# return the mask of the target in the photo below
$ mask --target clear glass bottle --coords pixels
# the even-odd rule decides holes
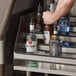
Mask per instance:
[[[61,56],[62,50],[62,43],[60,39],[59,38],[58,33],[58,29],[56,24],[54,24],[54,28],[53,35],[54,33],[53,37],[54,38],[50,40],[50,52],[51,56]]]
[[[31,18],[30,27],[30,32],[31,33],[27,34],[26,41],[26,53],[33,54],[37,53],[37,37],[36,37],[34,28],[35,26]]]

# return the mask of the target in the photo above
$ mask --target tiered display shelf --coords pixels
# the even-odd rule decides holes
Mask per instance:
[[[22,33],[21,28],[23,29],[20,24],[19,29],[17,35],[15,47],[14,52],[14,66],[13,68],[14,70],[25,71],[27,72],[27,76],[29,75],[28,72],[37,72],[44,73],[48,75],[49,74],[55,74],[63,76],[62,75],[72,76],[76,76],[76,29],[75,31],[76,27],[74,26],[70,27],[72,28],[70,36],[60,36],[60,38],[64,41],[73,42],[70,44],[73,44],[69,47],[63,47],[62,50],[62,56],[56,57],[54,57],[45,52],[46,51],[50,50],[49,49],[49,46],[47,45],[40,44],[39,47],[39,52],[38,50],[37,54],[29,55],[31,54],[26,54],[24,47],[25,49],[25,43],[23,43],[24,39],[24,38],[22,40],[22,37],[25,37],[25,35],[21,36],[19,35],[23,35],[21,33],[21,31]],[[38,62],[38,67],[27,67],[25,63],[26,62],[28,61],[31,61]],[[37,35],[38,37],[43,39],[43,35],[42,34],[38,35],[40,34]],[[18,37],[21,37],[22,41],[20,43],[20,38]],[[21,24],[23,25],[26,23],[22,24],[24,23]],[[21,19],[23,20],[22,17]],[[27,30],[26,28],[25,30]],[[19,48],[21,49],[18,49]]]

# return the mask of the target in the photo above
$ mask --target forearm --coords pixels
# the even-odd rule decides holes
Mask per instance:
[[[55,22],[63,16],[69,12],[76,0],[59,0],[58,4],[55,11],[53,12],[49,11],[43,12],[43,19],[45,24],[51,24]]]
[[[75,1],[76,0],[59,0],[59,2],[56,9],[54,13],[54,16],[53,17],[55,18],[55,22],[56,21],[63,16],[69,12],[73,5]]]

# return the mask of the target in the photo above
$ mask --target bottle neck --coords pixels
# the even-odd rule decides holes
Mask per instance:
[[[38,6],[37,13],[37,17],[42,17],[42,7],[40,1]]]
[[[59,39],[58,32],[58,28],[56,24],[54,24],[54,32],[53,30],[54,39]]]
[[[52,13],[55,9],[54,0],[47,0],[47,9],[48,11],[52,11]]]
[[[58,34],[58,30],[57,25],[54,24],[54,29],[53,34],[56,35]]]
[[[46,24],[44,27],[44,31],[50,31],[51,28],[49,27],[51,26]]]
[[[30,33],[30,35],[35,35],[35,30],[31,30]]]

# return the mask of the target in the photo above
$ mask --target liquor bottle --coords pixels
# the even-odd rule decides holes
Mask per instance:
[[[53,39],[50,40],[50,52],[51,56],[61,56],[62,50],[62,43],[60,39],[59,40],[58,31],[57,24],[54,24],[54,28],[53,35],[54,33]]]
[[[59,31],[60,35],[69,35],[70,29],[70,20],[69,15],[65,15],[67,16],[63,16],[59,21],[59,28],[60,26]]]
[[[42,6],[40,2],[39,3],[37,11],[36,22],[36,29],[35,29],[37,34],[42,34],[42,25],[43,27],[42,22]]]
[[[51,38],[50,38],[53,32],[53,25],[51,25],[45,24],[44,27],[44,36],[45,40],[44,38],[45,44],[49,44]],[[54,12],[54,0],[47,0],[47,10],[53,12]]]
[[[35,26],[32,19],[31,18],[30,25],[30,32],[31,33],[27,34],[26,41],[26,53],[30,54],[34,54],[37,53],[37,38],[36,37],[34,28]]]

